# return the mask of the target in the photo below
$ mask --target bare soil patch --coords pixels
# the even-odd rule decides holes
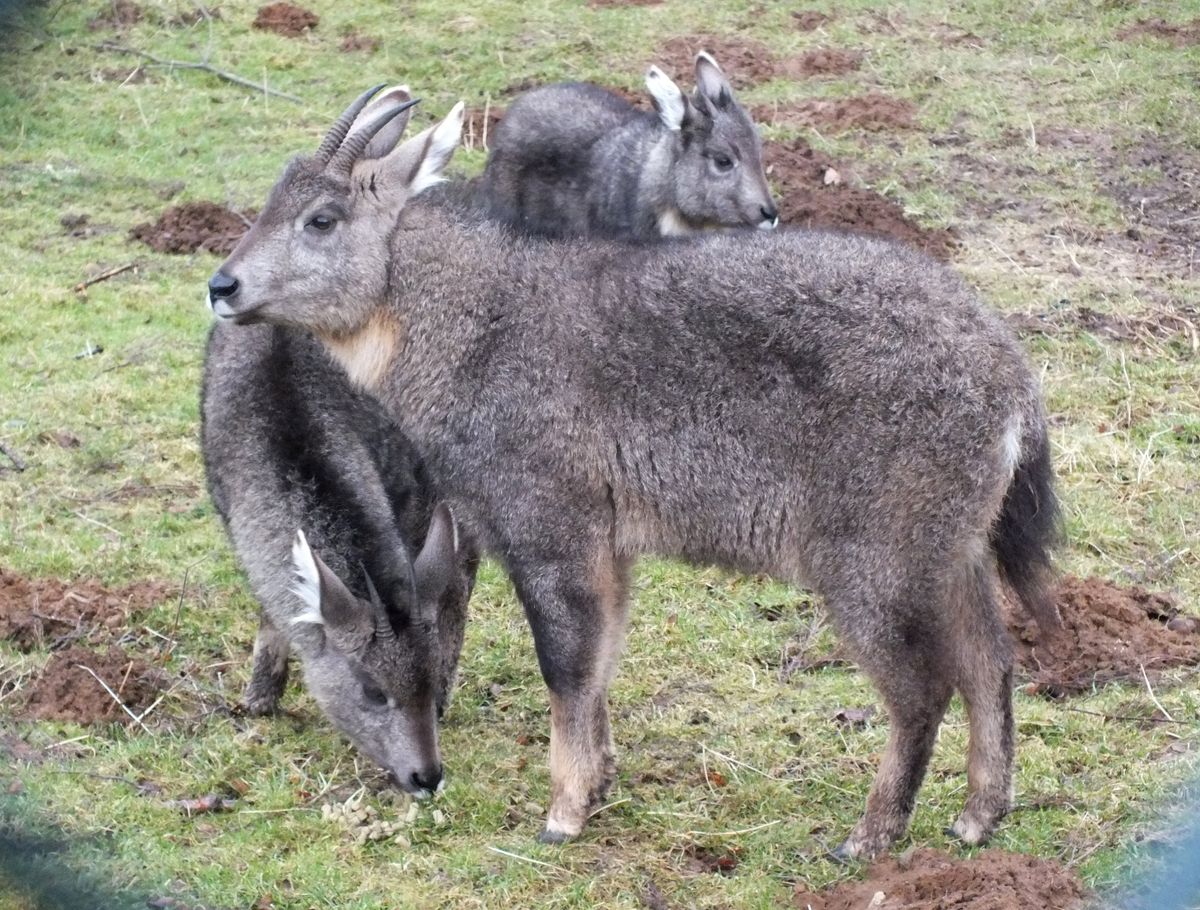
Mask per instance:
[[[787,69],[790,75],[804,77],[818,75],[839,75],[858,70],[865,56],[864,51],[832,48],[819,48],[807,52],[794,60],[788,62]]]
[[[23,651],[54,644],[60,639],[82,637],[99,630],[112,632],[123,627],[131,613],[148,608],[172,596],[168,585],[159,581],[138,582],[127,586],[109,588],[92,579],[68,582],[51,579],[30,579],[0,567],[0,639],[8,640]]]
[[[257,214],[250,210],[245,217],[219,204],[201,201],[186,203],[166,209],[155,222],[140,224],[131,229],[130,236],[145,243],[158,252],[169,253],[190,253],[202,251],[220,254],[229,254]]]
[[[876,132],[914,129],[916,108],[912,102],[879,93],[870,93],[865,95],[839,99],[804,99],[788,103],[754,105],[751,110],[751,116],[757,123],[813,127],[828,132],[838,132],[853,129],[859,129]]]
[[[817,10],[799,10],[791,12],[796,28],[800,31],[805,32],[809,32],[813,31],[832,20],[832,16]]]
[[[1158,261],[1185,276],[1193,276],[1200,266],[1200,155],[1191,149],[1175,148],[1151,139],[1132,149],[1115,153],[1108,159],[1104,183],[1109,194],[1120,203],[1131,226],[1124,236],[1134,242],[1139,253]]]
[[[314,13],[302,7],[286,2],[279,2],[266,5],[258,9],[256,17],[253,23],[254,28],[273,32],[288,37],[300,37],[308,30],[315,28],[319,23],[319,17]]]
[[[1147,347],[1159,347],[1163,342],[1178,338],[1195,350],[1200,350],[1200,309],[1188,305],[1141,314],[1104,313],[1086,306],[1079,306],[1039,313],[1012,313],[1006,315],[1007,322],[1021,335],[1037,334],[1051,336],[1082,331],[1113,341],[1141,345]]]
[[[1182,47],[1200,44],[1200,17],[1181,23],[1170,23],[1161,18],[1140,19],[1134,24],[1121,29],[1117,34],[1118,38],[1126,41],[1149,37],[1166,41],[1177,47]]]
[[[126,29],[142,21],[145,15],[143,8],[131,0],[113,0],[101,9],[96,16],[89,20],[87,24],[90,30],[121,30]]]
[[[1046,635],[1018,606],[1006,600],[1005,613],[1019,670],[1031,680],[1035,691],[1054,697],[1076,694],[1116,680],[1140,680],[1143,669],[1149,674],[1172,667],[1200,665],[1200,621],[1180,614],[1173,597],[1134,586],[1126,587],[1097,577],[1083,578],[1069,576],[1060,580],[1056,600],[1064,625],[1058,635]]]
[[[163,687],[164,679],[160,671],[116,646],[102,654],[74,644],[68,649],[56,653],[30,689],[22,713],[32,719],[66,721],[84,724],[131,720],[104,686],[108,686],[127,707],[137,713],[148,708]]]
[[[469,108],[465,113],[462,140],[464,149],[482,148],[486,150],[492,137],[506,110],[504,106],[494,105],[483,108]]]
[[[380,48],[381,42],[379,38],[365,35],[355,32],[351,32],[343,37],[339,47],[343,53],[362,52],[373,54]]]
[[[842,230],[880,236],[914,246],[939,259],[949,259],[955,247],[955,239],[948,230],[924,228],[909,219],[895,202],[871,190],[850,186],[846,180],[846,171],[827,156],[813,149],[801,139],[784,142],[766,143],[764,157],[768,177],[778,189],[781,219],[786,223],[807,228]]]
[[[706,50],[716,59],[734,87],[741,89],[785,75],[784,69],[772,51],[764,44],[755,40],[707,35],[686,35],[670,39],[660,46],[657,56],[669,76],[681,78],[693,72],[695,56],[700,50]]]
[[[1075,873],[1054,861],[1000,850],[988,850],[971,859],[960,859],[932,849],[921,849],[895,857],[889,857],[872,864],[864,881],[846,881],[820,892],[811,892],[798,885],[792,901],[799,907],[814,910],[945,910],[1068,910],[1081,907],[1087,892]]]

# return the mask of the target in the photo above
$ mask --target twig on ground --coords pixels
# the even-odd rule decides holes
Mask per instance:
[[[4,443],[0,441],[0,453],[7,457],[12,463],[16,471],[21,472],[25,471],[29,465],[11,448]]]
[[[266,95],[271,95],[298,103],[304,103],[300,97],[273,89],[264,84],[257,83],[231,72],[214,67],[205,60],[197,61],[185,61],[162,58],[139,49],[109,42],[104,42],[96,46],[97,50],[139,56],[149,61],[154,65],[175,69],[189,69],[207,72],[225,81],[261,92]]]
[[[110,269],[92,278],[79,283],[73,287],[73,291],[77,293],[82,293],[86,288],[114,277],[125,272],[135,268],[137,264],[136,262],[131,262],[124,265]]]
[[[487,850],[523,862],[565,873],[569,871],[560,866],[520,855],[488,844]]]
[[[1098,717],[1107,720],[1115,720],[1139,722],[1143,723],[1172,724],[1184,726],[1195,726],[1200,723],[1200,719],[1192,722],[1177,720],[1170,718],[1147,717],[1135,715],[1113,714],[1072,707],[1063,705],[1062,710]]]
[[[1146,686],[1150,699],[1165,718],[1169,721],[1175,721],[1170,714],[1160,702],[1157,698],[1153,690],[1150,682],[1143,665],[1139,664],[1139,669]]]

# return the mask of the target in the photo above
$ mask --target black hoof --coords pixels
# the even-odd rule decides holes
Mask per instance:
[[[557,845],[563,845],[571,840],[572,836],[562,832],[553,831],[544,828],[537,837],[537,841],[544,844]]]

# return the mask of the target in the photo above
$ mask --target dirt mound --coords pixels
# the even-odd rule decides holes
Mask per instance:
[[[863,51],[831,48],[819,48],[808,52],[793,60],[788,62],[786,69],[790,75],[802,77],[818,75],[838,75],[858,70],[861,66],[864,56]]]
[[[130,657],[121,647],[112,647],[103,655],[80,646],[73,646],[54,655],[29,691],[24,709],[25,716],[36,719],[66,721],[83,724],[131,720],[106,689],[105,685],[131,710],[137,713],[149,707],[163,687],[162,673],[143,661]]]
[[[168,586],[157,580],[108,589],[95,580],[64,582],[53,579],[28,579],[16,573],[0,569],[0,639],[10,640],[23,651],[52,644],[61,636],[85,635],[93,629],[115,630],[123,626],[131,612],[147,608],[170,597]]]
[[[801,10],[797,11],[793,11],[791,15],[795,21],[796,28],[800,31],[805,32],[812,31],[831,21],[832,17],[825,13],[815,10]]]
[[[342,52],[346,53],[363,51],[370,54],[377,52],[381,45],[380,39],[355,32],[351,32],[343,37],[339,47]]]
[[[319,17],[307,9],[285,2],[270,4],[259,8],[252,26],[257,29],[271,31],[287,37],[301,37],[306,30],[314,29],[319,24]]]
[[[708,35],[690,35],[672,38],[660,46],[655,58],[670,77],[686,80],[690,88],[696,53],[705,49],[716,59],[734,87],[740,89],[786,75],[777,58],[765,44],[754,40]]]
[[[248,228],[248,221],[252,221],[256,212],[247,212],[245,217],[221,205],[210,202],[193,202],[167,208],[155,222],[140,224],[131,229],[130,236],[145,243],[157,251],[165,253],[190,253],[202,251],[228,255]]]
[[[1141,20],[1120,30],[1117,34],[1118,38],[1128,41],[1143,37],[1151,37],[1166,41],[1178,47],[1200,44],[1200,17],[1187,22],[1174,24],[1160,18]]]
[[[1086,893],[1082,884],[1073,872],[1054,861],[998,850],[988,850],[971,859],[958,859],[931,849],[922,849],[896,857],[887,857],[871,866],[864,881],[846,881],[821,892],[810,892],[797,885],[793,900],[798,907],[810,910],[946,910],[1067,910],[1081,906]]]
[[[768,176],[779,192],[779,204],[782,222],[803,227],[849,231],[881,236],[914,246],[939,259],[948,260],[955,246],[953,235],[947,230],[925,229],[910,220],[895,202],[870,190],[848,186],[844,178],[845,171],[827,156],[814,150],[801,139],[767,143],[764,149],[764,159]]]
[[[887,131],[911,129],[915,126],[916,107],[909,101],[878,93],[872,93],[865,95],[839,99],[807,99],[781,104],[764,104],[751,107],[751,116],[757,123],[809,126],[828,132],[856,129],[871,131]]]
[[[1018,667],[1033,682],[1037,690],[1054,697],[1086,691],[1097,685],[1124,679],[1140,681],[1143,668],[1149,673],[1171,667],[1200,665],[1200,621],[1180,615],[1172,597],[1135,587],[1124,587],[1099,578],[1065,577],[1060,581],[1056,597],[1064,628],[1058,636],[1045,636],[1037,626],[1015,603],[1005,603],[1005,618],[1014,641]]]
[[[94,31],[111,29],[120,30],[126,29],[140,22],[144,17],[144,11],[141,6],[131,0],[112,0],[94,17],[88,21],[87,25],[89,29]]]

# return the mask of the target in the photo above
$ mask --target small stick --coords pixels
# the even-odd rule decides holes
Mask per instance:
[[[95,673],[92,669],[83,664],[76,664],[76,667],[85,671],[91,675],[104,689],[127,715],[140,726],[147,735],[152,735],[151,731],[146,726],[138,715],[137,715],[129,708],[125,704],[100,676]]]
[[[233,73],[212,66],[205,61],[197,62],[165,59],[141,50],[109,42],[105,42],[96,46],[98,50],[135,55],[148,60],[155,65],[171,68],[201,70],[228,82],[298,103],[304,103],[300,97],[279,91],[262,84],[257,83]]]
[[[124,265],[110,269],[100,274],[93,278],[86,280],[75,285],[72,290],[78,293],[82,293],[86,288],[109,279],[132,269],[136,267],[137,262],[131,262]]]
[[[481,129],[482,134],[481,143],[481,148],[484,152],[488,150],[488,123],[490,108],[490,95],[485,98],[485,104],[483,114]]]
[[[566,872],[569,871],[560,866],[542,861],[504,850],[498,847],[488,845],[487,849],[495,853],[527,863],[551,869],[560,872]]]
[[[1143,665],[1139,664],[1139,669],[1141,673],[1151,700],[1165,718],[1169,721],[1174,722],[1174,719],[1156,697]]]
[[[9,458],[18,472],[22,472],[26,470],[28,466],[26,462],[13,450],[8,446],[0,441],[0,453]]]

